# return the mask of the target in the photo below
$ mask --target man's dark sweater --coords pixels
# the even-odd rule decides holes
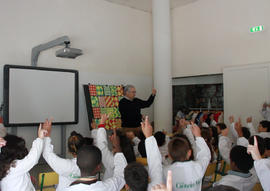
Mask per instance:
[[[151,95],[148,99],[147,101],[142,100],[138,98],[134,98],[132,101],[124,97],[119,103],[119,110],[121,114],[122,126],[123,127],[128,127],[130,128],[139,127],[142,120],[141,109],[144,108],[148,107],[153,103],[155,96]]]

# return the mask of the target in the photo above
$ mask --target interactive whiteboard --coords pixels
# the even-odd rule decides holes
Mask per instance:
[[[50,68],[26,66],[8,65],[4,65],[4,113],[3,117],[5,126],[35,126],[42,122],[47,118],[53,118],[54,124],[74,124],[78,123],[78,71],[74,70]]]

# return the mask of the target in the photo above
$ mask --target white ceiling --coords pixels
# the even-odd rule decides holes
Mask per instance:
[[[120,4],[126,6],[136,9],[142,10],[144,11],[151,12],[152,10],[152,0],[105,0],[114,3]],[[194,2],[198,0],[170,0],[171,2],[171,8],[174,8],[179,6],[183,6]]]

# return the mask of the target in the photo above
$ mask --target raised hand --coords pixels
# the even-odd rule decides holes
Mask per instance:
[[[243,135],[242,126],[240,122],[239,121],[235,123],[235,129],[239,137],[243,137]]]
[[[154,88],[152,90],[152,95],[156,95],[157,90]]]
[[[233,116],[229,116],[229,120],[230,124],[234,122],[234,116],[232,115]]]
[[[151,190],[154,191],[172,191],[172,171],[169,170],[168,172],[167,179],[167,184],[166,186],[162,184],[160,185],[153,186]]]
[[[46,119],[44,123],[42,125],[42,129],[46,130],[47,132],[46,136],[50,137],[51,133],[52,126],[52,122],[53,118],[49,119],[51,120]]]
[[[100,124],[105,124],[107,120],[110,116],[110,114],[101,114],[101,117]]]
[[[259,151],[258,146],[258,144],[256,136],[254,136],[254,145],[248,145],[247,150],[247,152],[249,155],[250,153],[254,161],[255,160],[260,160],[262,158]]]
[[[201,137],[201,131],[199,127],[194,123],[192,121],[191,125],[191,129],[192,133],[195,137]]]
[[[247,123],[251,123],[252,121],[252,117],[251,116],[247,118],[246,121]]]
[[[48,131],[42,128],[42,124],[40,124],[38,130],[38,137],[42,139],[46,136],[47,136],[48,132]]]
[[[145,118],[145,121],[143,122],[141,122],[141,126],[143,133],[145,136],[147,138],[152,136],[153,130],[151,124],[149,123],[149,119],[147,115]]]

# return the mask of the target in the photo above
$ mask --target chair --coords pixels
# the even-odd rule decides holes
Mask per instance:
[[[262,187],[260,183],[256,183],[253,188],[252,191],[263,191]]]
[[[214,174],[216,170],[216,168],[217,162],[212,162],[214,163],[210,163],[207,168],[204,176],[210,176]]]
[[[56,190],[55,187],[58,183],[59,181],[59,177],[57,173],[53,172],[47,172],[45,173],[40,173],[39,175],[39,179],[40,191],[54,191]]]
[[[147,160],[147,158],[138,157],[137,159],[136,157],[136,162],[137,162],[145,166],[147,166],[148,165]]]

